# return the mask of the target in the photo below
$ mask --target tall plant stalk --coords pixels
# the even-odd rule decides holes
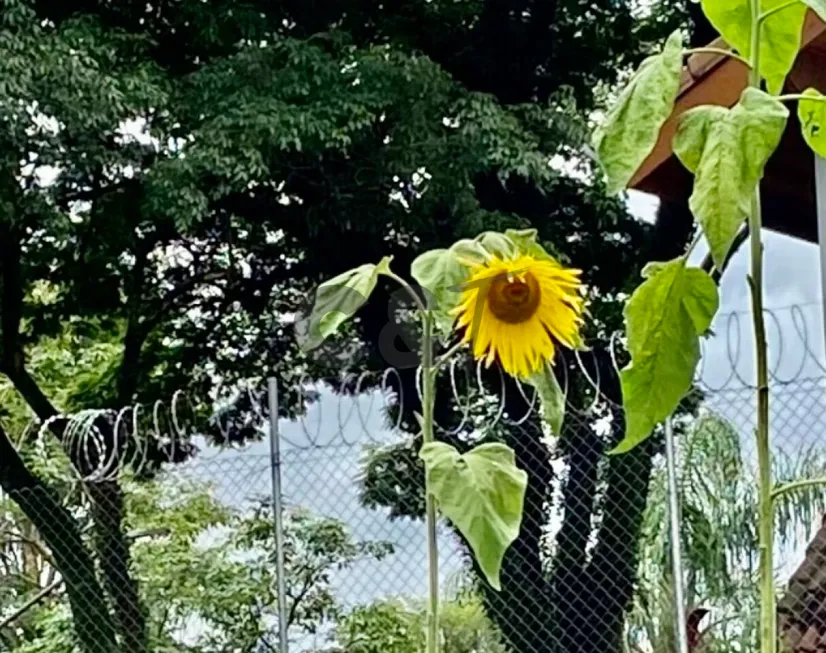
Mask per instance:
[[[439,653],[439,569],[437,531],[437,520],[435,499],[430,489],[429,481],[426,477],[425,486],[427,543],[428,557],[428,600],[426,641],[427,653]],[[422,361],[421,365],[422,375],[422,428],[423,446],[434,441],[433,424],[433,414],[435,395],[435,372],[433,364],[433,318],[429,311],[422,311]]]
[[[425,299],[406,281],[391,270],[392,257],[384,257],[376,264],[365,264],[345,272],[319,286],[308,326],[305,347],[311,350],[330,336],[365,303],[382,276],[392,279],[409,295],[421,319],[422,330],[420,375],[421,414],[416,414],[423,440],[419,455],[425,466],[426,529],[428,556],[428,584],[426,653],[440,653],[440,606],[437,528],[437,510],[452,523],[467,541],[486,580],[495,590],[501,590],[501,569],[505,553],[519,534],[529,475],[516,465],[516,451],[502,443],[483,443],[464,453],[447,443],[435,441],[434,412],[437,370],[458,350],[459,345],[452,347],[436,361],[433,354],[434,327],[437,317],[448,318],[457,326],[460,321],[455,319],[457,274],[463,278],[462,292],[472,288],[467,282],[472,268],[482,264],[498,278],[506,273],[510,276],[510,267],[498,258],[519,255],[528,258],[537,269],[550,265],[566,284],[550,285],[549,292],[559,294],[560,302],[580,287],[579,272],[559,266],[536,240],[536,230],[508,231],[504,233],[486,232],[472,241],[465,239],[450,249],[431,250],[418,256],[411,265],[411,275],[429,295]],[[557,411],[561,392],[556,382],[538,375],[527,382],[536,387],[540,401],[548,410]],[[572,326],[569,341],[578,341],[581,306],[571,301],[566,318]],[[459,244],[475,258],[459,258]],[[519,373],[521,363],[510,361],[510,373]],[[528,266],[524,274],[533,274]],[[498,269],[491,263],[500,261]]]
[[[813,86],[798,94],[779,95],[799,53],[806,21],[813,13],[826,22],[826,3],[818,0],[703,0],[700,8],[731,49],[700,48],[749,65],[748,86],[733,108],[704,104],[680,113],[672,142],[674,154],[695,177],[690,209],[702,226],[715,265],[721,272],[741,229],[743,204],[750,204],[749,227],[751,266],[749,277],[755,342],[757,423],[755,437],[758,459],[758,526],[760,606],[760,653],[775,653],[778,644],[774,567],[774,504],[777,497],[798,488],[822,484],[826,479],[803,483],[791,483],[773,490],[766,331],[763,312],[763,257],[760,183],[769,160],[780,146],[791,114],[784,102],[797,102],[798,121],[803,138],[816,155],[826,156],[824,103],[826,95]],[[632,361],[622,371],[623,406],[626,416],[626,435],[614,453],[627,452],[652,435],[653,427],[674,412],[690,386],[699,358],[699,338],[705,335],[719,306],[719,291],[705,270],[688,265],[685,256],[649,269],[626,305],[627,342]],[[678,30],[669,35],[661,51],[641,64],[594,135],[593,146],[605,174],[608,189],[617,193],[632,183],[663,136],[663,127],[672,117],[682,86],[685,57],[698,50],[684,50],[682,33]],[[668,341],[672,349],[661,351],[650,346],[657,338]],[[676,328],[691,315],[696,329]],[[665,391],[655,400],[649,389],[661,385]],[[762,89],[761,65],[765,68],[768,91]],[[761,52],[764,24],[767,32],[767,48]],[[675,351],[689,352],[685,357],[672,355]]]
[[[773,549],[774,531],[773,527],[772,464],[769,427],[769,398],[766,331],[763,310],[763,262],[762,229],[762,205],[759,183],[753,195],[750,218],[750,244],[751,268],[749,280],[755,341],[756,371],[757,424],[755,433],[758,458],[758,482],[759,490],[758,527],[760,595],[760,653],[776,653],[776,604],[773,567]],[[751,36],[749,85],[756,88],[760,87],[760,42],[762,22],[765,18],[761,13],[760,0],[750,0],[752,32]]]

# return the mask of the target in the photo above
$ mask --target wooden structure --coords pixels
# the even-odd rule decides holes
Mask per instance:
[[[778,604],[778,630],[786,651],[793,653],[826,653],[826,517],[821,527],[807,549],[805,559],[792,576],[785,594]]]
[[[661,131],[659,141],[632,181],[631,187],[665,199],[678,200],[687,198],[691,192],[692,176],[674,156],[671,144],[681,114],[690,108],[703,104],[712,104],[729,107],[735,105],[747,84],[748,68],[737,60],[723,55],[700,53],[689,58],[682,80],[675,110]],[[802,138],[795,110],[792,106],[792,114],[780,146],[768,164],[762,185],[764,209],[764,224],[768,228],[812,242],[818,242],[818,224],[816,206],[815,157]],[[797,93],[812,85],[826,94],[826,25],[810,10],[804,26],[801,52],[794,68],[787,79],[785,93]],[[719,38],[708,47],[727,48],[726,43]]]

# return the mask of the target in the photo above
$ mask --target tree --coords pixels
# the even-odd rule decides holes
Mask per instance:
[[[253,501],[241,509],[230,509],[218,501],[206,481],[180,479],[137,484],[126,482],[127,507],[125,525],[133,540],[134,575],[141,579],[142,602],[146,606],[150,650],[196,653],[218,653],[232,649],[252,653],[277,644],[276,574],[274,540],[271,508],[266,501]],[[391,544],[353,540],[344,524],[300,510],[288,511],[285,521],[285,559],[289,630],[293,637],[313,632],[342,613],[331,583],[335,572],[365,558],[379,559],[393,552]],[[60,588],[0,633],[10,653],[74,653],[80,650],[72,634],[72,616],[65,593]],[[48,573],[26,576],[33,583],[10,604],[19,604],[37,588],[61,577],[45,545],[39,553],[39,564],[48,568]],[[28,524],[24,517],[19,517],[12,531],[3,533],[6,546],[15,546]],[[5,569],[4,580],[15,580],[24,569]]]
[[[426,615],[426,608],[417,602],[385,600],[358,607],[338,621],[334,637],[339,647],[332,650],[350,653],[382,653],[387,650],[396,653],[418,653],[424,649],[424,638]],[[480,600],[471,593],[464,591],[460,595],[445,602],[441,616],[442,649],[446,653],[507,653],[499,634],[493,627]]]
[[[0,171],[0,271],[3,374],[56,439],[65,439],[64,422],[55,417],[69,405],[32,375],[33,346],[75,320],[106,320],[119,357],[79,407],[117,408],[139,399],[151,402],[184,387],[207,401],[217,376],[228,384],[275,373],[285,386],[300,373],[322,379],[339,375],[340,359],[302,359],[284,315],[299,312],[310,289],[319,281],[390,251],[403,269],[419,251],[489,228],[536,226],[548,247],[565,243],[566,253],[593,287],[592,366],[603,370],[600,392],[613,399],[618,395],[603,337],[620,325],[618,293],[628,290],[645,259],[668,258],[687,240],[688,222],[671,216],[653,230],[629,218],[620,201],[606,200],[599,183],[587,183],[547,165],[552,156],[581,158],[586,113],[595,106],[594,87],[614,81],[617,69],[635,62],[646,48],[635,41],[631,2],[562,0],[546,3],[494,0],[457,3],[241,2],[204,3],[199,0],[103,3],[79,0],[59,4],[17,0],[3,4],[0,38],[3,165]],[[616,632],[633,583],[633,543],[645,499],[650,451],[612,461],[606,538],[587,580],[580,574],[583,532],[595,505],[589,490],[606,442],[594,440],[585,425],[566,492],[570,515],[559,567],[594,595],[611,578],[622,584],[586,603],[609,605],[608,633]],[[539,546],[551,473],[538,422],[505,436],[517,442],[518,461],[530,474],[527,525],[508,563],[504,594],[487,596],[496,619],[513,632],[534,632],[537,646],[549,642],[548,623],[573,633],[580,613],[568,600],[548,601]],[[130,580],[129,544],[123,532],[123,494],[117,479],[89,485],[95,505],[95,557],[104,568],[105,594],[114,606],[119,651],[145,652],[148,638],[139,588]],[[386,291],[378,294],[349,338],[356,367],[375,371],[387,366],[377,342],[388,321]],[[106,451],[74,457],[81,476],[93,474],[98,457],[129,460],[129,445],[102,419]],[[9,492],[24,482],[42,493],[48,490],[11,457],[0,483]],[[212,434],[214,442],[241,441],[255,433],[243,426]],[[521,602],[537,622],[528,630],[507,606]],[[172,450],[153,440],[147,454],[152,462],[169,460]],[[110,651],[115,644],[105,638],[89,642],[89,651]],[[402,379],[407,396],[414,396],[410,371]],[[525,577],[545,589],[528,592]]]

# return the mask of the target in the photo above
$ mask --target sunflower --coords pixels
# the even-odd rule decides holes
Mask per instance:
[[[552,259],[523,255],[506,260],[495,256],[484,263],[473,266],[466,282],[462,285],[460,300],[452,315],[457,316],[457,328],[464,328],[464,342],[472,343],[474,358],[484,360],[487,366],[497,359],[509,375],[525,379],[537,372],[549,361],[553,361],[556,342],[570,348],[576,348],[580,343],[579,332],[582,320],[583,300],[579,293],[581,271],[565,268]]]

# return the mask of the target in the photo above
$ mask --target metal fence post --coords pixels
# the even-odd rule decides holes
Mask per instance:
[[[279,619],[279,653],[288,653],[289,644],[288,635],[285,576],[283,514],[281,479],[280,433],[278,424],[279,418],[278,384],[276,378],[269,378],[268,383],[268,396],[270,431],[270,450],[274,523],[276,553],[277,593],[277,604]]]
[[[676,452],[671,416],[665,420],[665,430],[667,473],[669,506],[670,542],[672,566],[672,581],[674,585],[674,594],[676,629],[679,653],[689,653],[687,633],[687,616],[685,600],[681,538],[679,498],[679,485],[677,476]]]

